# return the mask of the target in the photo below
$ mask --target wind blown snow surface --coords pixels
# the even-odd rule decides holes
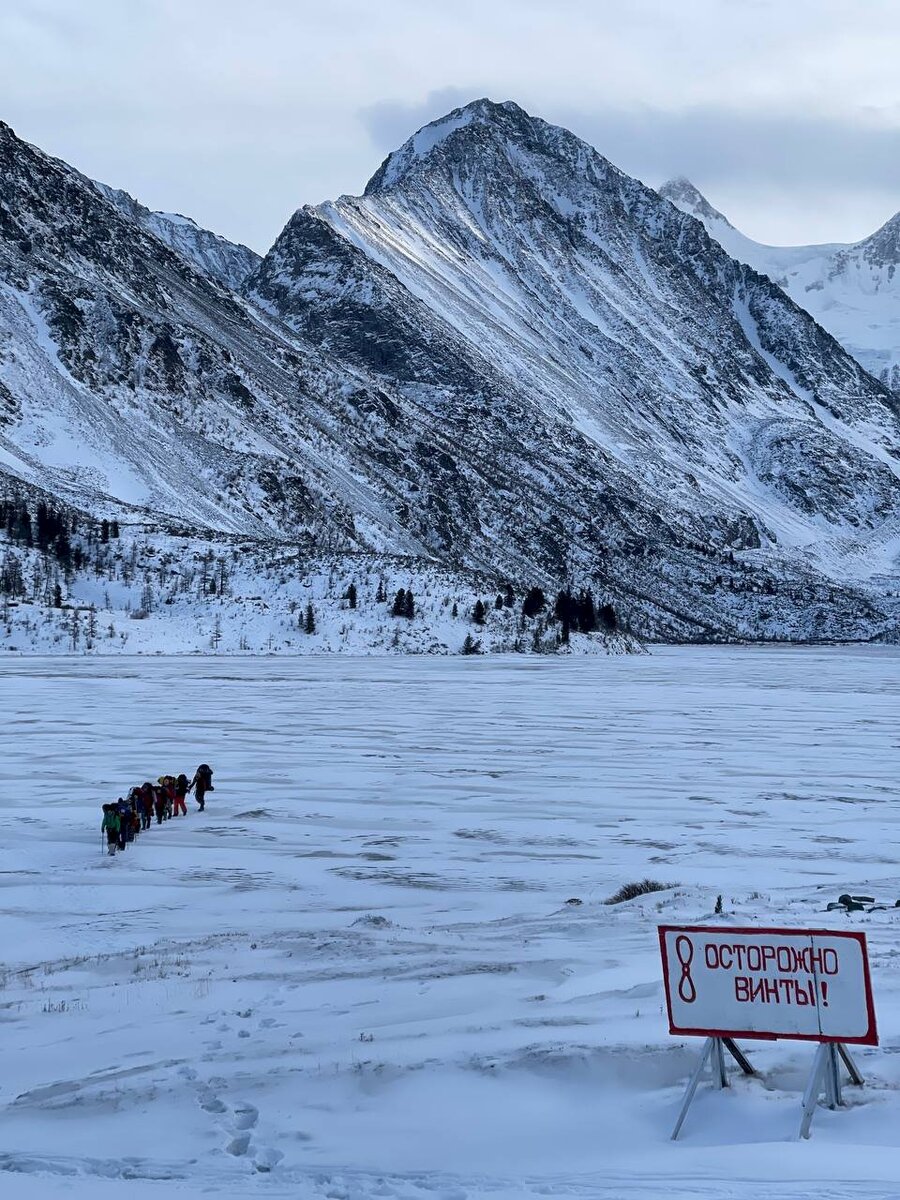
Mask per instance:
[[[692,648],[607,659],[6,660],[3,682],[5,728],[0,823],[3,1068],[0,1078],[0,1187],[4,1198],[185,1196],[501,1200],[532,1196],[717,1198],[895,1197],[900,1189],[898,910],[825,916],[826,903],[850,889],[892,904],[900,893],[896,851],[897,648]],[[810,1143],[795,1140],[812,1047],[789,1042],[747,1044],[760,1075],[719,1094],[703,1085],[677,1145],[668,1138],[700,1042],[667,1035],[655,928],[660,921],[848,927],[867,931],[882,1045],[857,1055],[868,1085],[846,1090],[847,1110],[817,1113]],[[136,782],[205,761],[214,764],[217,785],[206,811],[154,827],[121,857],[102,853],[99,804]],[[604,903],[620,885],[651,875],[671,888],[618,906]]]

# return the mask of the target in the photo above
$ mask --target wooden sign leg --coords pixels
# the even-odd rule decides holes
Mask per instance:
[[[745,1054],[737,1045],[732,1038],[722,1038],[722,1043],[725,1049],[727,1049],[744,1074],[751,1076],[757,1074]]]
[[[676,1141],[708,1060],[710,1064],[713,1084],[721,1090],[729,1086],[726,1072],[724,1052],[726,1048],[745,1074],[755,1075],[755,1071],[744,1054],[731,1038],[710,1037],[705,1041],[699,1062],[689,1081],[676,1125],[671,1138]]]
[[[847,1048],[842,1043],[820,1043],[817,1048],[812,1070],[803,1099],[800,1138],[808,1138],[814,1113],[820,1094],[824,1091],[826,1105],[832,1110],[843,1106],[841,1071],[841,1062],[845,1066],[852,1082],[861,1086],[864,1080]]]
[[[707,1062],[710,1058],[713,1051],[713,1046],[717,1039],[711,1037],[706,1039],[699,1061],[689,1081],[678,1118],[671,1137],[673,1141],[677,1139]]]
[[[844,1044],[838,1042],[837,1049],[839,1054],[845,1066],[853,1084],[859,1086],[863,1086],[865,1081],[847,1048]]]
[[[817,1047],[809,1080],[803,1097],[800,1130],[799,1137],[804,1138],[809,1138],[811,1123],[819,1097],[824,1085],[826,1073],[828,1069],[828,1056],[826,1044],[820,1043]]]

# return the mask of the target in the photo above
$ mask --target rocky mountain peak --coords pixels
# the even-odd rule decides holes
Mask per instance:
[[[665,182],[658,190],[661,197],[668,200],[682,211],[696,217],[704,222],[721,223],[729,228],[734,228],[724,215],[714,207],[691,181],[683,175]]]
[[[520,107],[511,101],[497,103],[485,97],[456,109],[421,128],[387,157],[365,188],[365,195],[377,194],[395,187],[410,175],[420,171],[425,163],[445,148],[448,141],[458,140],[459,131],[476,127],[493,127],[511,132],[511,126],[520,126],[531,119]]]
[[[878,267],[893,267],[900,263],[900,212],[898,212],[876,231],[857,245],[856,250],[872,265]]]
[[[575,171],[591,184],[610,176],[625,178],[592,147],[570,132],[530,115],[512,101],[499,103],[483,98],[455,110],[423,127],[387,158],[366,186],[364,196],[370,197],[425,185],[439,196],[443,186],[436,182],[439,176],[457,186],[460,180],[489,183],[496,171],[535,174],[534,163],[541,175],[559,169]]]

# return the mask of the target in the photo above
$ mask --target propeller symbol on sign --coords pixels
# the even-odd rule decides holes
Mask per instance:
[[[691,976],[690,969],[694,954],[693,942],[687,936],[681,935],[675,940],[675,952],[681,967],[681,977],[678,984],[678,994],[683,1003],[692,1004],[697,998],[696,987]]]

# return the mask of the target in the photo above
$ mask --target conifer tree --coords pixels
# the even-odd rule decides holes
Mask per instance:
[[[472,620],[476,625],[483,626],[486,620],[485,608],[481,598],[477,599],[472,612]]]
[[[18,516],[15,534],[14,533],[15,540],[30,547],[33,545],[33,534],[31,518],[28,509],[23,505],[19,511]]]
[[[546,600],[543,590],[538,587],[533,587],[528,590],[523,601],[522,610],[523,614],[527,619],[535,616],[545,608]]]
[[[582,590],[578,604],[578,622],[580,630],[585,633],[595,632],[598,626],[595,606],[591,590]]]
[[[53,553],[60,565],[66,570],[73,564],[80,569],[82,556],[80,547],[76,547],[78,554],[74,555],[69,538],[64,530],[60,530],[53,545]]]
[[[357,609],[357,589],[355,583],[351,582],[348,587],[345,594],[345,599],[348,601],[350,609]]]
[[[515,602],[515,594],[511,584],[507,583],[505,591],[504,604],[505,607],[513,607]]]
[[[315,615],[312,603],[308,602],[306,606],[305,614],[304,629],[307,634],[314,634],[316,631]]]
[[[599,620],[602,628],[609,633],[615,632],[618,628],[618,620],[613,606],[609,603],[602,605],[599,611]]]
[[[498,594],[495,601],[495,610],[500,611],[504,608],[504,597],[502,594]]]
[[[405,589],[400,588],[397,592],[393,604],[391,615],[395,617],[405,616],[406,604],[406,594]]]
[[[565,645],[569,643],[570,630],[578,628],[578,615],[577,608],[574,598],[568,589],[563,589],[558,593],[554,608],[554,616],[560,622],[562,627],[560,637],[561,642]]]
[[[407,589],[406,594],[403,615],[409,619],[413,619],[415,614],[414,596],[411,589]]]

